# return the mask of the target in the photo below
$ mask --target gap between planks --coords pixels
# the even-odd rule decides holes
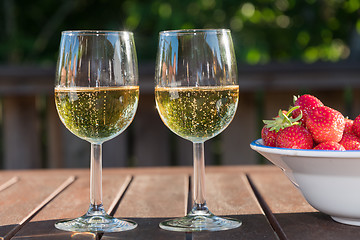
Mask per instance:
[[[120,187],[113,201],[110,205],[107,212],[110,216],[114,216],[118,207],[119,207],[120,203],[129,187],[130,187],[131,182],[132,182],[134,177],[132,176],[127,176],[124,182]],[[104,233],[96,233],[95,239],[98,240],[99,240],[103,237]]]
[[[193,202],[192,184],[192,176],[190,175],[188,176],[187,177],[187,184],[185,184],[185,211],[186,211],[185,215],[192,210]],[[185,235],[185,240],[192,240],[193,238],[193,236],[191,232],[186,232]]]
[[[66,188],[70,185],[76,180],[76,176],[71,176],[68,178],[56,189],[33,210],[25,217],[19,223],[19,224],[6,234],[3,239],[7,240],[11,238],[28,222],[44,207]]]
[[[247,174],[246,173],[246,177],[253,192],[259,204],[271,226],[274,230],[275,234],[277,235],[280,240],[286,240],[288,239],[285,233],[282,229],[279,223],[274,215],[271,210],[269,206],[261,195],[260,193],[253,182],[252,183],[251,177]]]
[[[133,176],[127,176],[124,182],[119,189],[119,190],[115,197],[113,201],[110,205],[108,209],[107,213],[112,216],[114,215],[121,201],[125,194],[125,193],[129,187],[133,179]]]

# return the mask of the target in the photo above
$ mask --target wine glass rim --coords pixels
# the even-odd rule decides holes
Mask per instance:
[[[64,35],[101,35],[118,34],[126,34],[133,35],[133,33],[129,31],[121,30],[122,31],[112,30],[66,30],[61,32],[63,36]]]
[[[231,31],[228,29],[181,29],[177,30],[168,30],[162,31],[158,34],[163,35],[176,35],[183,34],[181,35],[191,34],[195,34],[200,33],[198,34],[205,33],[228,33]]]

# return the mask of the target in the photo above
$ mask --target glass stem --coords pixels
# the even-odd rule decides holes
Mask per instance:
[[[91,207],[94,211],[98,211],[102,206],[102,144],[97,144],[91,143],[91,155],[90,176],[90,199]]]
[[[204,149],[204,144],[205,143],[202,142],[198,143],[193,143],[193,149],[194,171],[193,178],[194,176],[193,187],[193,198],[194,204],[192,212],[193,211],[208,211],[207,206],[206,208],[205,191],[205,170]]]

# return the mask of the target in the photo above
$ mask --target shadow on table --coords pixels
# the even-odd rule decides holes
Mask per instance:
[[[334,239],[359,239],[360,233],[360,227],[343,224],[336,222],[329,216],[323,213],[317,212],[309,212],[305,213],[296,213],[274,214],[275,217],[286,235],[287,238],[292,239],[325,239],[329,240]]]
[[[114,233],[107,233],[103,235],[99,235],[92,233],[78,233],[61,231],[55,228],[54,225],[59,220],[41,221],[27,223],[12,239],[20,240],[21,239],[31,239],[42,240],[49,239],[53,240],[62,239],[74,239],[78,240],[83,239],[101,239],[105,240],[124,239],[139,239],[174,240],[180,239],[184,240],[193,239],[205,239],[209,240],[214,239],[226,239],[230,240],[234,239],[250,239],[254,240],[259,239],[277,239],[273,230],[264,216],[260,214],[255,215],[243,215],[227,216],[229,217],[241,219],[243,223],[238,229],[215,232],[187,233],[167,231],[159,228],[158,223],[166,219],[162,218],[130,218],[138,223],[138,227],[136,229],[129,231]]]
[[[98,235],[93,233],[88,233],[66,232],[62,231],[55,228],[54,224],[59,221],[58,219],[56,220],[42,221],[30,222],[26,224],[10,239],[23,240],[43,240],[47,239],[49,240],[72,239],[76,240],[89,239],[100,239]],[[8,227],[9,225],[5,226],[0,226],[0,232],[4,228]],[[16,226],[17,225],[11,225]]]
[[[102,240],[127,239],[137,239],[148,239],[169,240],[167,239],[175,240],[180,239],[184,240],[193,239],[202,239],[206,240],[215,239],[225,239],[229,240],[248,239],[277,239],[271,227],[263,215],[257,214],[259,215],[238,215],[226,216],[229,217],[236,218],[242,220],[242,224],[239,228],[230,230],[215,232],[208,232],[187,233],[167,231],[159,228],[158,223],[166,219],[154,218],[149,219],[139,218],[134,219],[140,226],[132,231],[117,233],[112,233],[104,234]]]

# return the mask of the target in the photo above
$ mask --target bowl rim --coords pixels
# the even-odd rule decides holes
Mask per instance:
[[[349,150],[345,151],[327,150],[302,149],[294,149],[284,148],[272,147],[263,145],[263,140],[260,138],[250,143],[250,147],[254,150],[260,152],[275,154],[291,156],[315,157],[340,158],[360,158],[360,150]]]

